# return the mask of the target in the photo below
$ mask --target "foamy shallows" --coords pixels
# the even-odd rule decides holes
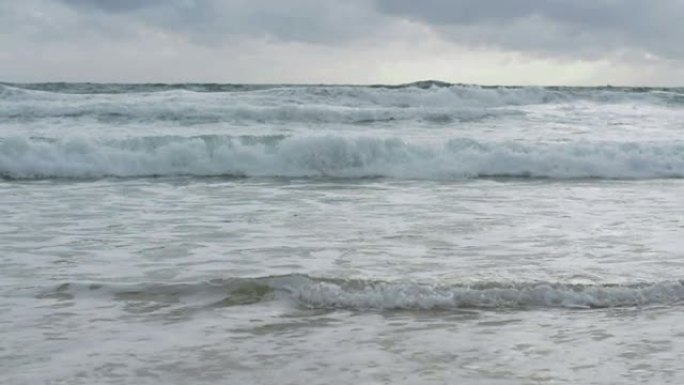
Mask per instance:
[[[487,87],[420,81],[402,86],[312,86],[201,84],[0,84],[0,342],[0,382],[11,384],[151,384],[282,383],[500,384],[555,383],[562,384],[683,383],[683,318],[684,142],[680,133],[684,112],[684,90],[639,88]]]

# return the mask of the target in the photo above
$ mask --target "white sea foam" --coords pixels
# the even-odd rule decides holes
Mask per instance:
[[[597,308],[666,305],[681,303],[684,299],[684,285],[680,282],[664,282],[652,284],[628,285],[570,285],[555,283],[528,283],[506,284],[488,283],[469,285],[430,285],[405,282],[322,281],[303,279],[298,282],[288,284],[280,282],[276,285],[280,290],[284,290],[301,305],[316,308],[389,309],[408,309],[498,308],[562,307],[567,308]]]
[[[484,143],[462,139],[454,139],[433,145],[408,143],[401,140],[369,137],[349,138],[335,136],[271,137],[250,137],[205,136],[192,138],[170,137],[147,137],[124,140],[93,140],[78,138],[54,140],[18,138],[4,138],[0,143],[0,174],[11,179],[172,176],[180,175],[201,176],[329,177],[351,178],[372,177],[448,180],[483,177],[523,177],[561,179],[574,178],[609,178],[613,179],[670,178],[684,177],[684,143],[655,143],[580,142],[553,144],[522,144],[511,142]]]

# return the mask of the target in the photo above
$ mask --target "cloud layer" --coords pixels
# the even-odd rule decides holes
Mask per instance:
[[[507,1],[477,0],[428,0],[417,2],[406,0],[377,0],[378,9],[384,12],[416,20],[442,30],[454,40],[472,44],[491,44],[502,48],[567,56],[575,54],[638,51],[674,59],[684,58],[684,50],[675,37],[684,37],[684,26],[681,22],[681,17],[684,13],[684,2],[677,0],[661,0],[649,2],[638,0],[585,0],[573,1],[551,0],[511,0]]]
[[[659,84],[684,81],[684,72],[679,69],[684,58],[684,24],[678,20],[684,12],[682,0],[643,1],[639,0],[425,0],[420,2],[406,0],[66,0],[0,1],[0,70],[8,80],[72,80],[84,75],[89,80],[177,81],[181,80],[334,82],[401,81],[442,76],[453,82],[554,83],[553,79],[572,84],[606,83]],[[158,69],[165,61],[174,67]]]

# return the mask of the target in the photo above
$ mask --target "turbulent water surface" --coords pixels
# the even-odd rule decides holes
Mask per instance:
[[[682,384],[684,376],[684,89],[482,87],[423,82],[402,86],[362,86],[42,84],[0,84],[0,382],[11,384],[448,384]]]

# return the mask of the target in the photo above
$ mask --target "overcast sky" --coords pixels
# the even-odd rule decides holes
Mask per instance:
[[[593,85],[684,85],[684,0],[253,0],[0,0],[0,80],[25,82],[42,81],[304,83],[399,83],[427,79],[486,84]]]

